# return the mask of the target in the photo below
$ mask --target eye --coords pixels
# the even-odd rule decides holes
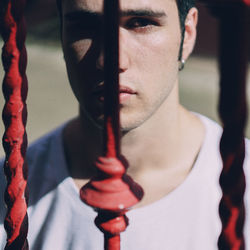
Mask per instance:
[[[135,17],[137,18],[132,18],[127,21],[125,25],[126,28],[129,29],[139,31],[145,31],[146,29],[148,30],[154,27],[155,26],[159,26],[157,22],[149,18],[145,18],[141,17],[139,18]]]
[[[88,22],[81,22],[83,21],[74,24],[70,26],[74,28],[78,31],[90,33],[98,33],[100,32],[102,27],[101,22],[99,22],[95,20],[94,21]]]
[[[96,37],[101,35],[102,29],[102,23],[101,19],[97,18],[87,18],[81,17],[81,19],[77,19],[72,21],[66,21],[64,27],[65,30],[68,37],[71,37],[71,39],[75,40],[92,37]]]

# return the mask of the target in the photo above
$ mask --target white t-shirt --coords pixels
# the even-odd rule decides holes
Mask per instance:
[[[217,241],[221,228],[218,209],[221,193],[218,181],[221,169],[221,163],[219,151],[219,141],[222,129],[215,123],[207,118],[200,116],[206,127],[206,134],[205,139],[193,169],[182,184],[165,197],[149,205],[129,211],[127,214],[130,224],[125,232],[121,234],[121,250],[217,250]],[[29,169],[29,186],[30,198],[28,211],[29,219],[29,228],[28,239],[31,250],[103,250],[103,235],[94,224],[96,213],[93,209],[82,203],[79,197],[79,192],[68,172],[64,156],[62,140],[63,126],[39,140],[29,147],[27,158]],[[0,174],[0,246],[3,250],[5,243],[5,232],[2,224],[5,211],[3,204],[3,198],[4,182],[2,168]],[[250,250],[250,224],[249,220],[250,208],[249,185],[247,182],[247,190],[245,198],[247,214],[245,228],[246,249]],[[247,145],[245,167],[247,180],[250,180],[249,148]]]

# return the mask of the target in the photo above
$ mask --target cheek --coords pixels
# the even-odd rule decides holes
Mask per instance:
[[[91,40],[85,40],[77,41],[73,43],[69,43],[68,44],[66,40],[63,40],[63,51],[67,70],[69,81],[72,89],[75,95],[79,102],[81,102],[83,89],[84,85],[79,84],[79,82],[82,82],[81,77],[82,79],[81,72],[79,69],[79,64],[80,66],[81,61],[83,61],[91,45]]]
[[[85,56],[89,50],[92,44],[92,40],[90,39],[83,39],[85,40],[81,40],[71,43],[67,43],[67,41],[65,39],[63,42],[63,50],[66,63],[68,62],[77,64],[84,59]]]
[[[137,44],[136,49],[137,53],[134,53],[134,60],[135,66],[140,73],[139,75],[143,78],[142,81],[146,79],[147,84],[152,85],[152,87],[156,88],[162,84],[169,85],[174,81],[175,81],[178,73],[178,56],[179,52],[180,36],[175,34],[176,38],[175,39],[169,34],[161,34],[159,33],[145,39],[142,38],[137,40]]]

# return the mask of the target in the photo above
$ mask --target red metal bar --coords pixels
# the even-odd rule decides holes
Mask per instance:
[[[245,214],[244,199],[245,185],[245,177],[243,169],[243,165],[245,154],[245,147],[244,134],[247,116],[246,93],[246,83],[248,56],[248,52],[250,41],[249,37],[250,33],[249,12],[250,0],[201,0],[207,4],[218,19],[220,27],[220,42],[219,55],[220,77],[220,94],[219,111],[223,127],[223,132],[220,144],[220,150],[223,163],[223,169],[220,178],[220,183],[223,194],[220,203],[219,212],[222,223],[222,230],[218,242],[218,248],[222,250],[245,250],[245,242],[243,233]]]
[[[245,214],[244,198],[245,186],[245,177],[243,169],[243,165],[245,154],[245,146],[244,135],[247,116],[246,91],[246,83],[249,41],[249,31],[250,25],[249,20],[249,9],[244,4],[239,3],[226,6],[219,14],[221,39],[220,42],[220,70],[221,74],[220,83],[221,88],[219,110],[224,129],[220,145],[220,150],[223,162],[223,169],[220,178],[220,183],[223,193],[220,205],[219,211],[222,223],[222,231],[218,243],[219,249],[224,249],[241,250],[245,249],[245,242],[243,233]],[[232,37],[232,30],[235,32]]]
[[[96,165],[98,171],[98,175],[90,180],[91,181],[81,189],[80,196],[83,201],[94,208],[98,211],[98,215],[95,221],[96,225],[104,234],[105,241],[104,246],[105,250],[120,250],[120,233],[124,231],[128,224],[128,220],[125,214],[126,211],[141,200],[143,195],[143,191],[130,177],[126,175],[126,170],[128,166],[127,162],[120,154],[120,138],[119,115],[119,0],[104,0],[104,66],[105,74],[104,112],[104,119],[105,123],[104,130],[104,148],[103,153],[104,157],[100,157]]]
[[[5,193],[5,200],[7,207],[7,213],[4,224],[7,234],[7,242],[5,250],[16,249],[28,249],[27,234],[28,229],[27,208],[27,203],[28,199],[26,185],[27,187],[27,167],[25,163],[25,157],[27,142],[27,138],[25,130],[27,115],[26,105],[25,101],[27,96],[27,80],[25,72],[27,63],[27,57],[24,43],[26,34],[25,23],[23,15],[23,11],[25,4],[25,0],[10,0],[8,1],[1,1],[1,20],[0,28],[4,43],[2,58],[5,71],[5,76],[3,82],[3,92],[6,101],[3,112],[3,119],[5,126],[5,133],[3,137],[3,145],[6,153],[6,157],[4,167],[5,173],[7,180],[7,187]]]

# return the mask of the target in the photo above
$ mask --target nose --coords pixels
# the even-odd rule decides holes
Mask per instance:
[[[102,49],[98,58],[97,59],[96,63],[97,69],[103,70],[104,68],[104,54],[103,49]]]
[[[126,30],[124,30],[121,28],[120,27],[119,34],[119,72],[121,73],[126,71],[129,67],[130,61],[129,54],[128,37],[126,37]]]
[[[119,31],[119,73],[125,72],[129,67],[129,64],[128,47],[126,43],[126,39],[125,35],[121,29]],[[104,70],[104,54],[103,50],[101,51],[96,63],[98,69]]]

